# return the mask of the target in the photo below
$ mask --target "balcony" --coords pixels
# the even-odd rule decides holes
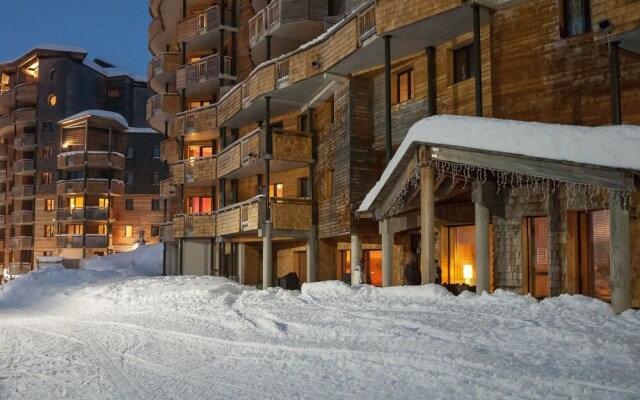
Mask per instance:
[[[259,174],[264,170],[263,166],[266,155],[266,128],[258,128],[236,141],[226,148],[218,155],[217,168],[217,178],[231,178],[236,179]],[[307,165],[312,159],[312,139],[310,133],[278,130],[272,130],[272,151],[270,167],[272,172],[287,170]]]
[[[266,218],[266,198],[263,196],[257,196],[244,202],[238,203],[218,210],[217,215],[217,235],[220,236],[238,234],[246,232],[256,232],[264,222]],[[312,205],[310,200],[293,198],[277,198],[273,197],[271,200],[271,219],[274,231],[310,231],[312,223]]]
[[[301,45],[315,39],[324,32],[324,20],[328,15],[328,7],[326,1],[316,0],[299,1],[295,0],[275,0],[257,13],[249,22],[249,41],[251,48],[251,57],[256,64],[266,61],[266,35],[271,36],[271,56],[276,57],[294,50]]]
[[[0,183],[4,183],[8,181],[9,179],[9,175],[8,177],[7,170],[5,169],[0,169]]]
[[[0,137],[5,136],[6,136],[14,130],[13,121],[13,114],[7,114],[5,115],[0,117]]]
[[[194,159],[183,160],[173,166],[173,180],[174,184],[184,184],[187,186],[211,186],[215,183],[216,177],[216,156],[207,156],[209,157],[192,158]]]
[[[19,151],[33,151],[36,146],[36,134],[23,134],[16,137],[14,141],[14,148]]]
[[[15,111],[14,114],[14,122],[16,125],[23,126],[27,127],[27,126],[31,127],[35,126],[36,122],[36,108],[23,108]]]
[[[91,206],[84,208],[61,208],[56,210],[56,221],[60,222],[69,221],[73,222],[78,221],[108,221],[111,217],[111,212],[110,208]],[[86,210],[86,216],[84,215]]]
[[[87,179],[87,194],[107,195],[110,193],[113,195],[124,195],[124,184],[121,180],[96,179]],[[82,179],[74,179],[76,180],[58,181],[56,187],[57,195],[81,195],[84,193],[85,185],[85,181]]]
[[[176,196],[177,190],[171,178],[170,179],[166,179],[160,182],[160,198],[163,199],[167,199]]]
[[[35,167],[33,159],[23,159],[15,162],[14,165],[14,175],[35,175]]]
[[[169,223],[164,223],[159,225],[160,233],[159,231],[160,241],[164,243],[169,242],[174,242],[175,240],[174,227],[172,222],[167,222]]]
[[[186,96],[199,96],[208,95],[220,89],[220,79],[235,81],[237,76],[233,75],[232,66],[232,57],[222,56],[219,54],[214,54],[203,58],[192,64],[182,67],[177,71],[176,84],[178,90],[185,89]]]
[[[38,83],[26,83],[18,85],[14,88],[15,96],[16,108],[36,107],[37,103],[37,95]]]
[[[0,191],[0,206],[6,205],[10,201],[7,197],[7,192],[3,191]]]
[[[29,236],[20,236],[18,237],[12,237],[11,240],[11,249],[14,250],[29,250],[33,248],[33,237]]]
[[[212,140],[218,138],[218,130],[215,128],[217,124],[217,109],[216,105],[211,105],[209,106],[201,107],[177,114],[174,120],[174,132],[176,136],[182,136],[186,135],[197,134],[198,136],[197,140]]]
[[[107,169],[111,168],[119,170],[123,170],[125,166],[125,158],[123,154],[115,152],[95,151],[86,152],[87,167],[93,169]],[[76,151],[74,152],[68,152],[59,154],[57,158],[57,168],[63,170],[80,170],[84,169],[85,163],[85,151]]]
[[[34,222],[34,212],[32,211],[15,211],[11,214],[12,224],[16,225],[31,224]]]
[[[18,186],[14,186],[11,190],[12,198],[15,200],[20,200],[24,199],[33,198],[35,194],[34,190],[34,186],[30,185],[22,185]]]
[[[9,264],[9,270],[10,275],[14,276],[17,275],[26,274],[32,271],[32,265],[31,263],[23,262],[15,262]]]
[[[80,234],[81,235],[56,235],[56,244],[57,248],[109,248],[109,235],[89,234],[84,235]]]
[[[167,47],[172,51],[176,51],[178,50],[175,38],[175,29],[170,25],[165,27],[162,16],[158,16],[151,21],[148,28],[148,35],[149,49],[153,55],[157,55],[167,51]]]
[[[0,227],[4,227],[5,226],[6,216],[4,215],[0,215]]]
[[[6,144],[0,144],[0,161],[4,161],[8,159],[9,152],[8,149],[8,145]]]
[[[232,17],[232,13],[230,9],[223,8],[216,5],[201,12],[188,17],[177,24],[177,42],[187,42],[187,46],[190,52],[197,52],[210,49],[212,43],[218,43],[220,38],[220,30],[231,31],[236,31],[235,25]]]
[[[165,162],[172,164],[176,162],[180,159],[179,152],[179,145],[177,140],[173,139],[169,139],[160,143],[160,159]]]
[[[165,132],[165,122],[170,122],[175,114],[180,111],[180,96],[176,93],[164,93],[151,97],[148,101],[146,107],[146,114],[147,120],[150,126],[160,132]]]
[[[165,89],[165,85],[168,84],[175,87],[175,75],[181,63],[180,53],[174,52],[166,52],[155,57],[148,63],[147,76],[150,88],[157,93],[163,92]]]
[[[174,233],[175,237],[200,238],[208,238],[216,236],[216,215],[213,213],[200,213],[198,214],[191,214],[179,215],[174,218]]]
[[[4,91],[0,91],[0,115],[8,113],[14,108],[15,104],[15,92],[12,90],[8,90]]]

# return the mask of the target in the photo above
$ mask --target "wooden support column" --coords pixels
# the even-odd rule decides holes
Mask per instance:
[[[353,270],[354,272],[356,266],[362,257],[362,247],[361,236],[354,234],[352,234],[351,237],[350,260],[351,264],[351,284],[356,286],[360,282],[354,282],[354,275]]]
[[[434,268],[435,252],[434,248],[435,234],[435,197],[434,172],[433,167],[425,165],[420,166],[420,200],[421,212],[420,216],[421,230],[421,251],[420,255],[421,259],[421,268],[422,284],[435,283],[435,273]],[[429,147],[423,147],[420,151],[420,155],[419,160],[426,161],[430,159],[431,151]]]
[[[388,164],[392,156],[392,137],[391,102],[391,77],[390,44],[391,34],[383,36],[385,47],[384,63],[385,65],[385,126],[386,160]]]
[[[480,21],[480,5],[476,3],[472,4],[473,12],[473,24],[474,46],[473,45],[474,58],[473,62],[475,65],[475,94],[476,116],[480,117],[483,116],[482,82],[481,61],[481,44]]]
[[[476,293],[480,294],[484,291],[489,292],[490,288],[490,209],[493,204],[496,191],[495,185],[489,182],[483,183],[475,180],[472,185],[472,198],[475,208],[476,266]]]
[[[307,282],[311,283],[317,281],[317,274],[316,251],[316,228],[313,224],[311,228],[310,236],[307,240],[306,250],[306,254]]]
[[[245,246],[243,243],[239,243],[238,246],[238,256],[237,260],[238,264],[237,263],[238,279],[238,283],[243,284],[245,283],[245,259],[244,261],[245,253]]]
[[[382,238],[382,287],[388,287],[392,285],[392,274],[393,252],[393,240],[394,234],[391,230],[390,226],[391,218],[387,218],[379,222],[379,228]]]
[[[611,198],[610,203],[610,265],[611,305],[616,313],[621,313],[631,307],[630,241],[629,221],[630,217],[628,202],[620,198]]]
[[[437,114],[437,107],[436,100],[437,102],[436,81],[436,72],[435,47],[431,46],[426,48],[427,58],[427,73],[428,105],[427,103],[428,111],[428,116],[432,116]]]

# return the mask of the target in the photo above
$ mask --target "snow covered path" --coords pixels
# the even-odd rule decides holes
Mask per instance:
[[[612,315],[607,304],[580,296],[563,296],[541,302],[501,291],[493,295],[453,297],[437,286],[378,289],[370,287],[351,288],[337,281],[304,285],[302,293],[279,290],[257,291],[218,277],[119,277],[107,271],[62,271],[53,269],[32,280],[21,278],[0,290],[0,399],[93,399],[308,398],[314,399],[503,398],[553,398],[640,399],[640,312],[631,311],[619,316]],[[28,290],[35,294],[28,301],[22,294]],[[79,275],[75,282],[69,274]]]

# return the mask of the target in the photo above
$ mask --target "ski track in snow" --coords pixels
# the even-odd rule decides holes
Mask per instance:
[[[640,312],[634,311],[616,317],[604,303],[578,296],[566,296],[541,302],[500,291],[490,296],[462,295],[456,298],[434,286],[380,289],[368,287],[350,288],[336,281],[305,285],[301,293],[272,289],[260,292],[217,277],[116,277],[87,271],[90,277],[70,285],[50,271],[50,279],[25,280],[11,290],[34,294],[28,299],[0,288],[0,400],[9,399],[337,399],[481,398],[566,399],[640,399]]]

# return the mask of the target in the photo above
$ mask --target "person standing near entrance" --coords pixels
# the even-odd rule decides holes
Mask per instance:
[[[352,279],[352,285],[361,285],[365,283],[365,266],[364,259],[360,259],[360,260],[354,269]]]

